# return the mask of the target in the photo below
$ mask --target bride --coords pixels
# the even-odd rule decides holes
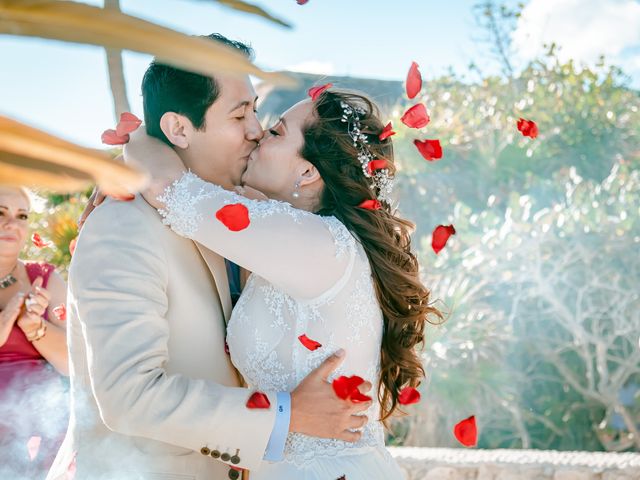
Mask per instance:
[[[175,152],[160,141],[140,133],[133,134],[124,156],[152,169],[155,182],[143,194],[175,232],[202,244],[251,272],[228,324],[227,340],[231,359],[253,390],[290,391],[325,358],[342,347],[347,351],[343,364],[328,380],[356,375],[373,384],[374,399],[366,414],[370,420],[354,443],[288,433],[284,462],[265,463],[250,475],[253,480],[307,479],[312,480],[403,479],[403,474],[384,446],[384,423],[399,407],[399,392],[405,387],[417,387],[424,374],[416,346],[424,341],[424,329],[428,314],[442,315],[428,303],[430,292],[419,280],[418,263],[410,245],[411,223],[395,215],[391,207],[390,196],[394,172],[392,140],[380,137],[383,127],[374,104],[362,94],[332,89],[323,91],[316,99],[303,101],[290,108],[268,132],[250,156],[239,193],[229,192],[186,171]],[[356,394],[344,401],[369,400]]]

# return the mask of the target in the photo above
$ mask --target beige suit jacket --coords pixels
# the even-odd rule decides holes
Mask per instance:
[[[178,236],[161,223],[158,213],[139,196],[131,202],[106,201],[91,214],[80,235],[69,272],[68,321],[71,382],[71,419],[66,437],[47,478],[51,480],[64,479],[75,458],[76,479],[199,480],[228,479],[231,465],[251,470],[259,467],[275,422],[276,392],[266,392],[272,405],[271,409],[247,409],[245,403],[252,392],[240,387],[240,381],[225,351],[225,326],[231,309],[225,266],[222,258],[191,241]]]

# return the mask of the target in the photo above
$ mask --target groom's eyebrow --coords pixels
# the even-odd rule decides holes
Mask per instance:
[[[242,107],[245,107],[251,104],[252,102],[245,100],[240,102],[236,105],[230,110],[229,109],[229,113],[233,112],[238,109]],[[257,95],[253,101],[254,106],[256,103],[257,105],[258,100],[258,96]]]

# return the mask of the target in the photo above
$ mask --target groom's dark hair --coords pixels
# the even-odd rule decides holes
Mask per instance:
[[[205,118],[205,113],[220,95],[220,87],[215,78],[202,75],[173,67],[154,60],[147,69],[143,77],[142,86],[144,117],[147,134],[157,138],[172,146],[170,142],[160,128],[160,119],[167,112],[173,112],[186,116],[198,130],[206,129]],[[200,38],[209,39],[236,48],[249,58],[253,58],[253,49],[242,42],[231,40],[219,34],[211,34]]]

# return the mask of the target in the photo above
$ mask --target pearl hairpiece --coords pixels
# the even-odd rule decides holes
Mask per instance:
[[[390,196],[392,192],[393,184],[393,180],[389,175],[389,171],[386,167],[386,160],[382,159],[377,159],[371,152],[368,145],[368,139],[367,135],[361,131],[360,117],[366,114],[365,110],[358,106],[354,107],[345,101],[341,101],[341,106],[343,110],[341,121],[347,124],[347,130],[349,135],[353,141],[353,146],[358,150],[358,159],[362,166],[362,170],[365,177],[373,179],[372,190],[378,189],[377,199],[382,202],[390,203]]]

